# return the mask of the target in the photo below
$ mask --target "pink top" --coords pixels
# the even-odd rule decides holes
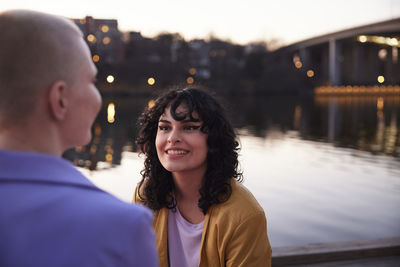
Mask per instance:
[[[184,219],[176,207],[176,212],[169,210],[168,213],[168,242],[169,264],[170,267],[195,267],[199,266],[199,260],[201,241],[202,234],[204,221],[198,224],[193,224]]]

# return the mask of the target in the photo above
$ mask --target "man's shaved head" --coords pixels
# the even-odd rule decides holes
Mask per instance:
[[[61,80],[69,84],[73,83],[80,61],[81,55],[74,54],[80,49],[75,49],[77,45],[82,39],[82,34],[74,23],[67,19],[39,12],[23,10],[16,10],[0,13],[0,31],[1,35],[0,50],[0,127],[4,122],[15,123],[23,122],[35,108],[38,98],[55,82]]]

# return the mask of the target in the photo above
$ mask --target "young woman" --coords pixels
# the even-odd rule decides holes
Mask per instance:
[[[161,267],[200,266],[241,266],[252,267],[271,266],[271,249],[267,235],[265,212],[253,196],[241,183],[241,174],[238,170],[238,144],[233,128],[227,119],[221,106],[211,95],[197,88],[187,88],[167,92],[158,98],[153,107],[146,109],[139,119],[140,130],[137,142],[139,149],[145,156],[145,166],[141,173],[142,179],[135,191],[134,201],[145,205],[154,211],[154,228]]]

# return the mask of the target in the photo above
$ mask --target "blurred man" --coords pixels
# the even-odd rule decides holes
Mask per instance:
[[[101,106],[101,98],[94,84],[97,70],[92,62],[90,52],[77,27],[69,20],[51,15],[32,11],[17,10],[0,13],[0,204],[0,266],[157,266],[157,259],[154,234],[152,230],[152,215],[146,208],[125,203],[97,188],[69,163],[60,157],[63,151],[74,146],[87,144],[91,138],[91,126]]]

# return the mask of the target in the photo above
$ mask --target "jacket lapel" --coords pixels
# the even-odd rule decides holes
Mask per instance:
[[[213,206],[211,206],[206,214],[204,219],[204,223],[201,241],[200,253],[199,262],[199,267],[203,267],[202,266],[206,267],[208,266],[205,248],[205,244],[207,237],[207,232],[211,214],[212,214],[213,208]]]
[[[160,267],[169,266],[168,255],[168,234],[167,236],[168,228],[168,209],[166,208],[162,208],[162,209],[155,213],[155,219],[154,217],[153,227],[154,229],[158,229],[158,231],[156,231],[156,245],[158,250],[159,256],[159,265]]]

